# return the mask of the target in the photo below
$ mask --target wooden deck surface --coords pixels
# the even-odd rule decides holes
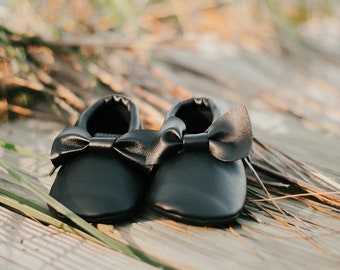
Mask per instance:
[[[339,183],[340,171],[340,108],[340,76],[330,76],[330,72],[320,68],[321,58],[310,59],[308,70],[296,66],[286,58],[242,50],[216,57],[202,50],[201,52],[174,50],[159,53],[153,67],[161,74],[193,95],[208,96],[213,97],[224,110],[234,104],[243,103],[247,105],[253,125],[255,136],[259,139],[272,144],[299,160],[306,162]],[[146,210],[131,223],[117,226],[101,225],[101,229],[113,237],[131,245],[177,269],[320,269],[338,269],[340,261],[340,226],[339,218],[335,218],[303,205],[293,200],[285,200],[281,202],[300,218],[295,227],[288,227],[268,216],[265,211],[257,211],[256,216],[263,222],[256,222],[243,215],[238,219],[239,225],[223,229],[203,228],[185,225],[161,218]],[[54,228],[48,227],[0,206],[0,269],[152,269],[150,265],[127,257],[109,249]],[[0,125],[0,139],[19,145],[48,158],[53,137],[63,129],[63,124],[46,120],[25,118]],[[48,176],[51,166],[49,160],[39,160],[4,149],[0,149],[1,159],[22,173],[43,190],[48,191],[53,181],[53,177]],[[0,187],[12,190],[28,198],[33,198],[37,203],[46,207],[40,200],[1,171]],[[340,66],[327,63],[328,70],[340,75]],[[128,78],[135,81],[143,80],[131,71]],[[322,86],[315,88],[312,80]],[[251,204],[247,204],[247,209],[251,210]]]

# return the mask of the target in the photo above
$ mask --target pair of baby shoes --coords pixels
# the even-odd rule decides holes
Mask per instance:
[[[252,130],[247,111],[244,106],[237,106],[222,116],[212,100],[207,98],[191,98],[178,103],[168,113],[160,130],[144,130],[142,126],[137,106],[129,99],[121,95],[112,95],[101,99],[84,111],[80,116],[75,126],[66,128],[54,140],[51,152],[51,160],[55,168],[61,167],[51,188],[50,195],[87,221],[95,223],[113,223],[131,218],[146,206],[169,218],[185,223],[202,226],[223,226],[235,220],[242,211],[246,196],[246,175],[242,160],[249,156],[252,143]]]

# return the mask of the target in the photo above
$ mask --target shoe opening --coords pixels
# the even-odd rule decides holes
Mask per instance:
[[[175,116],[181,119],[186,125],[186,133],[191,134],[202,133],[206,131],[208,127],[212,124],[213,118],[213,113],[211,108],[208,102],[203,102],[206,100],[200,99],[194,99],[193,102],[187,103],[182,105],[178,110]]]
[[[87,124],[87,131],[92,135],[97,133],[112,134],[123,134],[128,132],[130,124],[131,119],[131,114],[129,106],[124,102],[122,100],[118,101],[112,99],[105,102],[94,111],[89,118]]]

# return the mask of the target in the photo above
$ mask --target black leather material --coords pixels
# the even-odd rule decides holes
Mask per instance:
[[[247,111],[244,106],[239,106],[234,108],[218,118],[205,130],[201,130],[197,129],[198,133],[191,134],[187,132],[187,125],[192,126],[200,122],[195,122],[186,124],[183,120],[177,117],[173,116],[166,120],[159,132],[157,132],[149,151],[146,161],[149,164],[158,164],[162,163],[170,156],[182,151],[197,151],[208,152],[217,159],[224,161],[234,161],[246,157],[249,153],[252,143],[252,133],[251,126]],[[200,121],[198,119],[194,121]]]
[[[251,149],[252,135],[249,117],[244,107],[237,107],[221,117],[215,104],[208,98],[192,98],[184,101],[176,105],[167,115],[164,124],[156,135],[147,158],[147,162],[155,164],[152,174],[152,186],[148,197],[148,201],[152,208],[166,216],[175,220],[190,224],[204,226],[223,226],[235,220],[242,211],[246,196],[246,173],[241,159],[249,155]],[[219,130],[212,132],[219,135],[210,136],[209,131],[217,126]],[[215,138],[211,144],[211,137]]]
[[[149,183],[147,170],[142,170],[145,163],[144,147],[143,142],[148,141],[151,136],[148,131],[139,131],[141,124],[137,108],[133,102],[121,95],[112,95],[98,101],[83,112],[75,126],[68,128],[59,134],[52,145],[52,164],[61,167],[51,188],[50,195],[80,216],[90,222],[111,223],[131,217],[142,205],[145,198]],[[137,140],[139,138],[144,136],[144,140]]]

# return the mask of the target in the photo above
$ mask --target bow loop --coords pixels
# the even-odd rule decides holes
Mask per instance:
[[[180,119],[176,117],[172,117],[167,120],[159,132],[157,132],[152,144],[146,160],[147,164],[159,164],[163,162],[170,156],[182,151],[208,151],[211,155],[220,160],[226,162],[233,161],[247,157],[250,153],[252,142],[252,132],[250,120],[245,106],[239,106],[232,109],[212,123],[206,132],[195,134],[185,134],[186,127],[184,122]]]
[[[114,145],[114,149],[116,153],[130,161],[136,165],[141,169],[149,171],[151,169],[146,167],[146,154],[150,146],[152,139],[154,136],[155,131],[149,130],[133,130],[118,137]]]
[[[252,131],[251,124],[247,110],[245,106],[241,105],[233,108],[229,111],[214,121],[207,131],[209,139],[209,146],[211,154],[217,158],[223,161],[232,161],[243,158],[247,157],[249,155],[252,145]]]
[[[84,151],[88,149],[91,136],[88,132],[78,127],[68,127],[63,130],[55,139],[52,145],[51,152],[51,160],[54,166],[58,167],[64,163],[65,161],[74,156],[78,153]]]
[[[182,138],[186,128],[184,122],[180,119],[176,117],[170,117],[163,125],[159,131],[155,133],[154,139],[151,145],[150,150],[146,158],[146,164],[152,165],[163,162],[168,156],[177,153],[183,146]]]

